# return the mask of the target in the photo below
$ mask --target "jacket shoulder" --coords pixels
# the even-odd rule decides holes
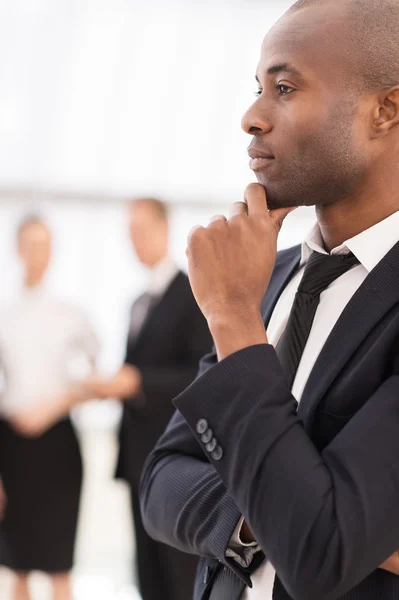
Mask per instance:
[[[187,274],[182,271],[179,271],[173,280],[170,285],[170,289],[171,289],[181,295],[182,294],[186,296],[192,296],[191,287]]]
[[[284,266],[292,261],[296,258],[299,258],[301,254],[301,245],[299,244],[292,247],[286,249],[280,250],[277,254],[275,268]]]

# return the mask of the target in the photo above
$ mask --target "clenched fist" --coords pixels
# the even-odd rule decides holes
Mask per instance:
[[[268,286],[276,259],[278,235],[285,217],[293,209],[283,209],[268,211],[265,189],[259,184],[251,184],[246,189],[245,202],[237,202],[232,207],[229,220],[222,216],[215,216],[206,228],[197,226],[189,234],[187,251],[189,276],[192,289],[198,304],[209,324],[220,358],[244,347],[258,343],[265,343],[266,337],[260,313],[261,302]],[[226,344],[227,338],[230,338],[230,343]]]

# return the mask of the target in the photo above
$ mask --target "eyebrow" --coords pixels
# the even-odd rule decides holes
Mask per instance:
[[[277,64],[272,66],[267,69],[267,73],[268,75],[272,75],[277,73],[282,72],[293,75],[302,79],[303,77],[301,73],[294,67],[293,66],[288,64],[289,63],[280,63],[282,64]],[[259,78],[256,74],[255,78],[258,83],[260,83]]]

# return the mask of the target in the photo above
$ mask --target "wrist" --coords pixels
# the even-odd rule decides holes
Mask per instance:
[[[208,318],[208,325],[215,344],[219,360],[221,360],[234,353],[251,346],[268,343],[267,337],[263,320],[259,310],[253,309],[249,310],[227,310],[222,313],[215,314]]]
[[[76,405],[82,403],[86,399],[86,395],[84,389],[82,385],[78,383],[72,385],[68,391],[65,396],[65,406],[68,408],[72,408]]]
[[[255,537],[252,531],[249,527],[246,521],[244,520],[239,534],[240,540],[243,544],[250,544],[254,542],[255,542]]]
[[[120,373],[119,390],[118,396],[122,399],[129,399],[136,396],[140,393],[142,386],[142,376],[140,370],[136,367],[132,365],[124,365]]]

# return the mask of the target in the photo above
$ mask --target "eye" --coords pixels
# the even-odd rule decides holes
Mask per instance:
[[[259,89],[258,90],[254,92],[254,94],[256,97],[260,97],[263,91],[264,90]]]
[[[278,89],[280,93],[278,94],[281,96],[286,96],[293,92],[294,90],[294,88],[284,84],[278,84],[276,87],[277,91]]]

